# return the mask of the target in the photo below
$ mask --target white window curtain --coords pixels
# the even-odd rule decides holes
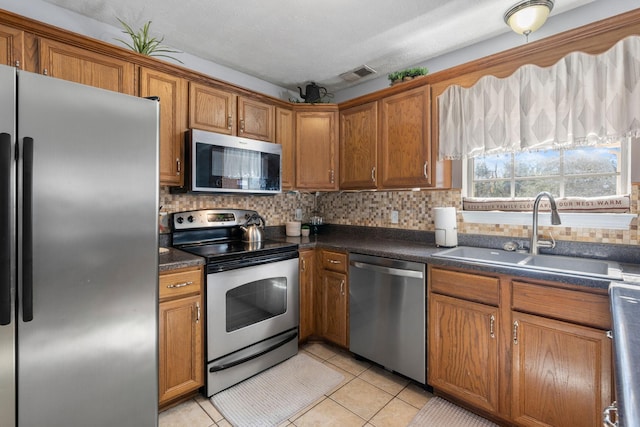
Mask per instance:
[[[439,96],[439,159],[460,159],[490,154],[591,145],[615,139],[640,136],[640,37],[633,36],[621,40],[609,50],[599,55],[591,55],[579,52],[570,54],[552,66],[545,68],[527,64],[508,77],[502,79],[486,75],[470,88],[452,85]]]

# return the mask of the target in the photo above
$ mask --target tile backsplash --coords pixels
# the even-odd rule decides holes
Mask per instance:
[[[268,225],[282,225],[287,221],[294,219],[295,209],[302,209],[305,222],[315,209],[319,210],[326,223],[430,231],[434,231],[432,207],[445,206],[453,206],[460,210],[462,205],[461,190],[390,191],[313,193],[295,192],[288,192],[273,196],[215,195],[170,194],[167,187],[162,187],[160,193],[160,203],[162,210],[171,213],[186,210],[212,208],[231,208],[254,209],[264,216]],[[640,237],[638,233],[638,217],[632,221],[629,230],[617,230],[569,227],[540,227],[540,233],[547,233],[552,230],[555,239],[568,241],[636,245],[640,243]],[[465,223],[458,212],[458,232],[463,233],[502,236],[525,239],[530,235],[530,226]],[[631,201],[631,213],[636,214],[640,213],[640,185],[636,184],[632,186]],[[399,212],[398,224],[391,224],[391,213],[394,209]]]

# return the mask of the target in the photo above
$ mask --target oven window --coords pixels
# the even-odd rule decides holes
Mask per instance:
[[[286,312],[287,306],[287,277],[274,277],[260,280],[248,283],[226,292],[226,331],[231,332],[282,314]]]

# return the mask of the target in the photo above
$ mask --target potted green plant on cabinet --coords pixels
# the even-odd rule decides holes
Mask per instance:
[[[425,67],[415,67],[411,68],[408,68],[404,70],[393,72],[388,74],[388,78],[392,85],[403,81],[407,81],[428,74],[428,69]]]

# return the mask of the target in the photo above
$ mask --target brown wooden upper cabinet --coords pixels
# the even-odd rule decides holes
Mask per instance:
[[[238,96],[238,136],[250,138],[270,142],[274,142],[275,138],[275,106],[262,102],[241,96]]]
[[[134,64],[130,62],[55,41],[42,38],[39,41],[39,72],[49,76],[131,95],[135,95],[135,71]]]
[[[187,126],[187,81],[182,78],[152,69],[141,67],[140,72],[140,96],[144,97],[157,96],[160,100],[160,129],[159,166],[160,184],[179,186],[183,184],[184,175],[183,160],[184,133]]]
[[[18,67],[21,68],[23,63],[24,47],[24,32],[20,30],[3,25],[0,25],[0,64]]]
[[[324,105],[295,106],[296,123],[295,124],[296,188],[315,191],[329,191],[338,189],[338,167],[339,163],[338,154],[338,109],[336,104]]]
[[[425,85],[383,98],[380,102],[380,132],[378,185],[384,188],[404,188],[427,187],[432,185],[431,172],[430,115],[430,85]]]
[[[294,113],[292,109],[276,107],[276,125],[275,142],[282,146],[282,159],[281,157],[282,167],[281,173],[282,179],[282,190],[288,190],[293,189],[295,185],[295,122]]]
[[[235,135],[236,131],[235,108],[236,110],[236,95],[230,92],[196,83],[190,82],[189,87],[189,128],[194,128],[231,135]]]
[[[340,189],[376,189],[378,184],[378,103],[374,101],[340,111]]]
[[[275,106],[270,104],[239,95],[232,92],[198,83],[191,82],[189,90],[189,127],[220,133],[245,137],[274,143],[275,137]]]

